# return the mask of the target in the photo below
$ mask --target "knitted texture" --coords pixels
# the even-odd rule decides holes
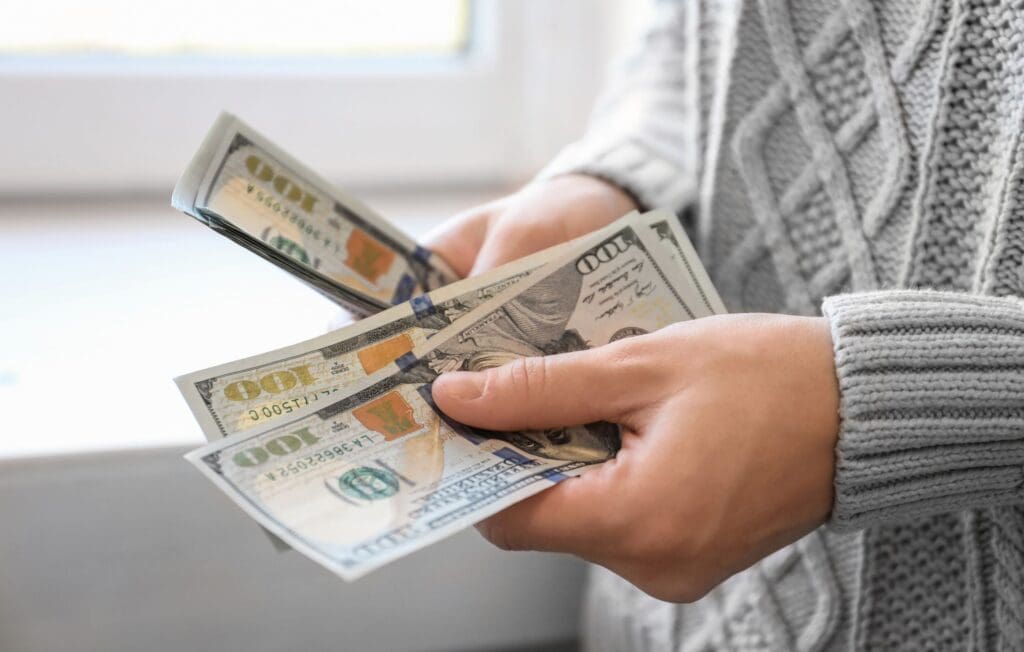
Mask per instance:
[[[845,528],[860,527],[881,521],[899,521],[931,513],[950,512],[977,505],[1024,504],[1024,312],[1024,302],[991,297],[920,291],[890,291],[839,296],[825,300],[824,311],[831,321],[841,393],[843,429],[837,451],[837,478],[833,523]]]
[[[773,650],[1024,649],[1024,301],[1024,1],[1010,0],[661,0],[643,40],[604,94],[585,139],[567,148],[540,176],[584,171],[616,182],[648,206],[666,206],[687,214],[704,261],[730,310],[825,314],[832,326],[841,408],[834,510],[830,524],[734,577],[693,606],[666,605],[644,595],[617,577],[596,568],[584,610],[585,642],[589,649]]]

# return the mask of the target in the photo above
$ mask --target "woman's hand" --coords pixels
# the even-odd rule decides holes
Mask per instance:
[[[615,186],[593,177],[582,175],[566,175],[530,184],[513,194],[465,212],[448,221],[426,239],[426,246],[440,255],[460,276],[467,277],[596,230],[637,208],[629,196]]]
[[[606,420],[622,425],[622,448],[615,459],[577,479],[569,479],[484,521],[479,528],[490,541],[507,550],[531,549],[572,553],[606,567],[658,599],[692,602],[731,575],[816,528],[831,512],[834,452],[838,427],[838,391],[830,332],[823,318],[738,314],[712,317],[674,325],[656,332],[581,352],[521,360],[485,372],[444,374],[435,381],[432,391],[439,408],[458,421],[493,430],[540,429]]]

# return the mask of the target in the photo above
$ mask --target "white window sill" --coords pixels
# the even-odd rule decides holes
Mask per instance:
[[[201,444],[204,438],[172,381],[173,376],[293,343],[322,333],[337,307],[293,278],[170,207],[167,197],[116,203],[57,201],[44,203],[0,201],[0,222],[4,230],[5,255],[0,258],[0,274],[8,282],[0,309],[4,348],[0,356],[0,411],[5,422],[0,437],[0,459]],[[449,215],[498,195],[498,190],[424,195],[367,196],[369,203],[417,238]]]

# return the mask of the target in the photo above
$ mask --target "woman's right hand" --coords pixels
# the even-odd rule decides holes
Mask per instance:
[[[560,244],[603,227],[637,207],[633,200],[618,187],[592,176],[571,174],[529,184],[513,194],[461,213],[443,224],[426,239],[426,246],[438,254],[462,277],[471,276],[552,246]]]

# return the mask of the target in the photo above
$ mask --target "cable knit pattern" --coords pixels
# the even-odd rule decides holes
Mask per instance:
[[[1024,650],[1024,277],[1024,0],[659,0],[649,31],[600,100],[589,133],[550,164],[540,177],[580,171],[610,179],[647,206],[666,206],[687,215],[703,259],[730,310],[825,314],[831,325],[842,405],[834,509],[830,524],[732,578],[693,606],[656,602],[607,572],[596,568],[584,611],[587,649],[772,650]]]
[[[620,69],[592,115],[592,128],[587,138],[566,148],[537,176],[541,179],[571,171],[591,174],[614,182],[632,195],[642,207],[666,206],[681,207],[695,198],[698,174],[700,117],[698,109],[699,54],[699,21],[696,3],[662,3],[657,3],[654,19],[634,50],[626,56]],[[653,115],[674,115],[674,120],[650,120]]]

